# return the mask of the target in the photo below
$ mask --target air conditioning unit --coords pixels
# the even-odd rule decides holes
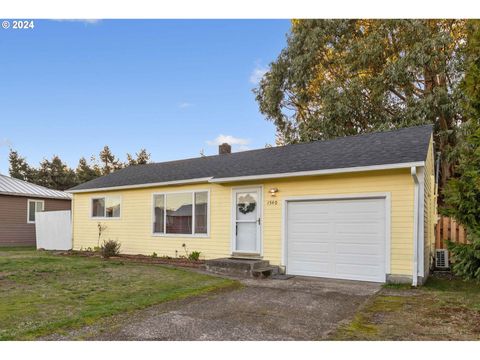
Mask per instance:
[[[448,250],[446,249],[436,249],[435,264],[436,268],[444,269],[449,268]]]

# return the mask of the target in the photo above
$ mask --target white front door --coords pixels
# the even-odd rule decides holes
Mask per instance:
[[[261,254],[261,213],[262,195],[261,188],[243,188],[233,190],[233,240],[233,253]]]

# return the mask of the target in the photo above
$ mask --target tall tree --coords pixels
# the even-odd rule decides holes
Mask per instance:
[[[131,154],[127,153],[127,166],[136,165],[142,165],[151,162],[150,157],[151,159],[151,154],[146,151],[148,150],[144,149],[142,149],[134,155],[137,157],[133,157]]]
[[[91,166],[83,156],[79,161],[76,171],[77,182],[79,183],[83,183],[94,179],[100,176],[101,176],[101,172],[98,166]]]
[[[458,123],[463,121],[460,109],[461,92],[457,91],[462,75],[462,49],[466,38],[465,21],[461,20],[294,20],[286,47],[272,64],[255,91],[260,110],[268,120],[275,122],[279,144],[308,141],[429,123],[435,123],[435,142],[443,157],[442,168],[442,185],[450,175],[451,165],[446,154],[455,144],[455,133]]]
[[[469,22],[468,31],[468,39],[466,51],[466,75],[461,87],[466,96],[466,100],[463,104],[468,121],[462,127],[463,138],[458,147],[458,164],[455,169],[455,177],[448,181],[444,190],[444,197],[445,203],[442,209],[443,214],[453,217],[467,229],[469,244],[450,244],[450,249],[454,256],[453,271],[466,278],[474,278],[480,281],[480,21],[474,20]]]
[[[102,175],[106,175],[116,170],[120,169],[124,166],[123,165],[119,160],[119,159],[115,157],[108,146],[104,146],[103,150],[99,153],[99,158],[102,165],[101,164],[101,169]]]
[[[30,167],[25,158],[25,157],[20,156],[18,152],[10,148],[9,157],[9,173],[11,177],[30,182],[35,182],[37,178],[37,172],[35,168]]]
[[[44,159],[40,164],[40,167],[38,171],[39,175],[38,180],[35,182],[38,184],[52,189],[64,191],[76,185],[77,183],[76,176],[74,170],[70,169],[59,157],[55,155],[51,160]]]

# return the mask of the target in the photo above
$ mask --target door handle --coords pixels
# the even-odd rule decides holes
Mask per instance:
[[[259,226],[260,224],[261,226],[261,218],[258,218],[257,222]]]

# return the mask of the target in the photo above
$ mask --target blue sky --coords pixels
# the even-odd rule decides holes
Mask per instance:
[[[274,144],[275,128],[259,112],[252,90],[258,77],[277,56],[285,44],[290,22],[286,20],[104,20],[96,22],[37,20],[33,30],[0,29],[0,173],[8,174],[8,150],[10,146],[25,156],[31,165],[37,166],[42,159],[58,155],[71,167],[76,167],[79,158],[98,154],[104,145],[109,145],[113,152],[124,161],[126,152],[133,153],[144,147],[150,152],[154,161],[163,161],[198,156],[201,149],[208,155],[217,153],[217,143],[220,135],[233,137],[234,151],[264,147],[266,143]]]

